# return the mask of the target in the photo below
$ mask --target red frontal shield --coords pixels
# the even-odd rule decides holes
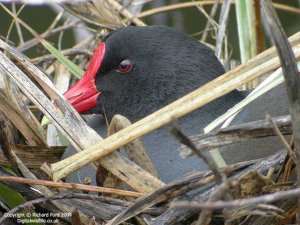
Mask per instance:
[[[101,42],[98,46],[93,55],[90,61],[86,71],[83,77],[70,88],[64,95],[79,113],[86,111],[96,106],[97,99],[100,94],[96,87],[95,82],[95,77],[101,66],[104,57],[105,51],[105,43]]]

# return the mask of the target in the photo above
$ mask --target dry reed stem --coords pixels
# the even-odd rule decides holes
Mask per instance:
[[[31,179],[19,177],[9,176],[0,176],[0,181],[9,182],[21,183],[28,184],[39,185],[56,188],[63,188],[73,190],[75,190],[92,191],[101,193],[119,195],[119,196],[138,197],[143,196],[143,194],[138,192],[127,191],[123,190],[94,186],[80,184],[72,183],[66,183],[58,182],[43,180]]]

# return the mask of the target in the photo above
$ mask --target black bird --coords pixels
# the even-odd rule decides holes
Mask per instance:
[[[101,114],[105,113],[109,122],[115,114],[120,114],[135,122],[192,91],[224,73],[224,68],[212,51],[202,44],[183,33],[172,28],[161,26],[149,26],[147,27],[130,27],[122,28],[112,32],[100,43],[93,56],[84,77],[69,90],[65,95],[78,112]],[[168,182],[193,170],[205,169],[204,164],[198,159],[194,157],[184,160],[180,158],[178,149],[180,145],[169,132],[168,125],[147,135],[142,138],[149,155],[158,171],[162,180]],[[228,94],[178,120],[179,126],[189,135],[202,133],[205,126],[244,98],[244,93],[233,91]],[[105,135],[105,120],[97,117],[89,122],[90,126],[101,134]]]

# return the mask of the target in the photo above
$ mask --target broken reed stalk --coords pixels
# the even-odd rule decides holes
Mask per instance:
[[[265,120],[260,120],[243,123],[237,125],[233,125],[225,128],[221,128],[211,132],[203,134],[192,135],[191,140],[195,143],[197,147],[203,151],[209,151],[209,150],[221,147],[250,139],[260,138],[272,136],[276,135],[273,128],[268,120],[264,119]],[[284,135],[292,135],[291,120],[289,115],[285,116],[277,117],[273,118],[273,120],[280,133]],[[186,157],[192,154],[191,150],[185,146],[181,146],[181,155]]]
[[[38,131],[33,127],[28,119],[24,117],[23,116],[22,114],[15,105],[0,92],[0,102],[1,102],[0,106],[0,110],[14,125],[22,134],[26,139],[27,140],[29,145],[36,146],[47,146],[47,144],[43,139],[42,135],[36,132]]]
[[[203,32],[202,36],[200,41],[203,42],[205,42],[212,25],[213,21],[214,18],[218,9],[219,3],[220,5],[220,0],[215,0],[212,7],[209,17],[206,18],[208,19],[204,29]]]
[[[276,124],[273,118],[268,114],[267,113],[266,118],[269,122],[278,138],[282,143],[286,149],[291,159],[295,162],[296,158],[296,156],[291,147],[285,138],[283,134],[284,133],[281,133],[279,128]]]
[[[52,164],[51,167],[54,180],[58,180],[102,157],[110,153],[116,149],[168,123],[177,118],[181,117],[202,106],[224,95],[237,88],[241,85],[254,79],[266,73],[279,67],[281,63],[275,53],[275,48],[273,47],[250,60],[246,63],[208,83],[185,96],[146,117],[126,128],[114,134],[95,145],[85,150],[59,162]],[[297,58],[300,59],[300,31],[289,39],[294,47],[294,51]]]
[[[144,169],[155,177],[159,178],[159,175],[148,154],[144,146],[142,141],[139,139],[137,139],[124,146],[124,149],[129,159]],[[108,134],[111,135],[131,125],[132,123],[125,117],[121,115],[115,115],[112,119],[108,128]]]
[[[293,131],[295,143],[295,149],[297,160],[296,159],[297,180],[297,184],[300,185],[300,116],[300,78],[296,62],[296,58],[290,45],[285,34],[275,10],[272,5],[271,0],[266,0],[260,2],[267,21],[267,25],[272,32],[270,32],[275,44],[280,60],[283,72],[286,87],[288,96],[289,109],[291,114]],[[300,221],[300,199],[298,196],[298,224]]]

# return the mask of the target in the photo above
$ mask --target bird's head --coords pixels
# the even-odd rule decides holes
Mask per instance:
[[[78,112],[103,113],[103,109],[110,120],[114,114],[121,114],[134,121],[143,117],[186,94],[200,86],[215,78],[224,72],[222,65],[208,48],[181,32],[171,28],[163,26],[151,26],[147,27],[128,27],[117,30],[108,35],[98,46],[89,64],[85,74],[82,79],[78,82],[64,94],[75,108]]]

